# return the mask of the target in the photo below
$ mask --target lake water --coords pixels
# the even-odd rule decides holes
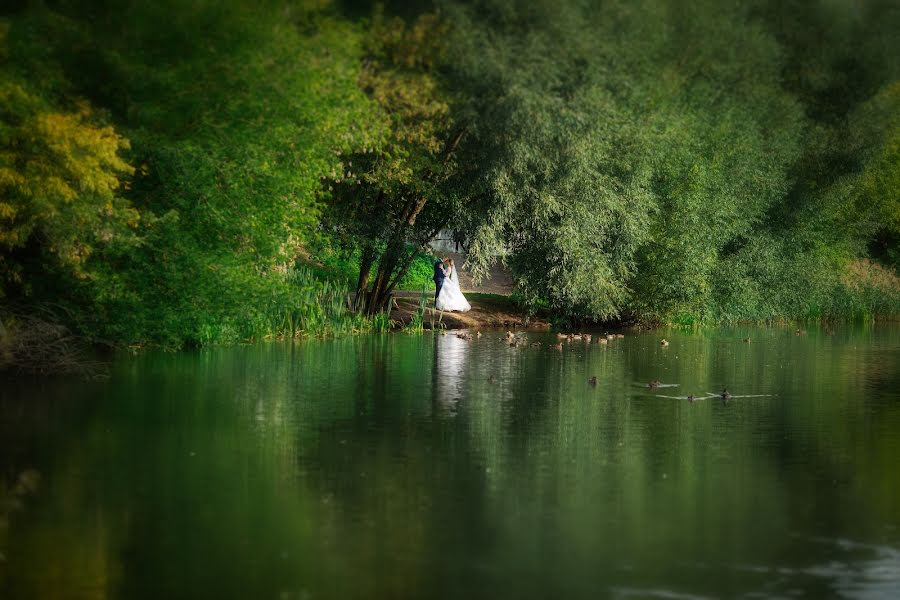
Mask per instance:
[[[900,327],[886,326],[795,334],[791,328],[632,332],[606,346],[576,342],[556,352],[552,333],[528,334],[545,345],[510,348],[495,331],[472,341],[430,334],[266,344],[179,354],[156,353],[117,360],[108,381],[2,382],[0,413],[0,598],[273,598],[900,598]],[[687,401],[675,397],[719,391],[726,385],[740,399]],[[680,386],[649,391],[644,384],[655,379]]]

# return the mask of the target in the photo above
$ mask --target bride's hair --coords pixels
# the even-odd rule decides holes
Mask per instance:
[[[451,258],[448,259],[448,265],[451,267],[449,268],[453,268],[454,264],[453,259]]]

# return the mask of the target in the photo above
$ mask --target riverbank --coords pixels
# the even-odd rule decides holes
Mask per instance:
[[[529,316],[508,296],[496,294],[467,292],[466,297],[473,308],[467,313],[435,311],[433,307],[433,299],[429,296],[423,319],[423,329],[437,328],[454,330],[461,329],[520,328],[546,329],[550,327],[549,321],[540,316]],[[409,292],[397,292],[390,316],[394,328],[404,328],[417,319],[421,309],[421,293]]]

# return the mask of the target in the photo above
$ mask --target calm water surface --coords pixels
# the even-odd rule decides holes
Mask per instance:
[[[635,333],[605,346],[573,342],[560,353],[550,348],[552,334],[531,333],[544,346],[511,348],[492,333],[473,341],[427,334],[262,345],[180,354],[155,354],[118,360],[108,381],[3,382],[0,404],[0,598],[900,598],[900,327],[883,327],[797,334],[784,328]],[[674,397],[720,390],[726,384],[735,395],[770,396],[689,402]],[[680,386],[653,391],[639,386],[653,379]]]

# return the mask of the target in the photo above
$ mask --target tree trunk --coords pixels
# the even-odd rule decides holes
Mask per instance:
[[[390,292],[389,288],[395,271],[404,252],[407,232],[415,223],[416,219],[427,203],[427,198],[420,197],[407,202],[393,231],[387,247],[380,260],[375,282],[367,303],[367,314],[372,315],[382,312],[387,308]]]
[[[414,260],[418,257],[421,252],[418,248],[413,251],[409,257],[404,259],[399,270],[386,288],[386,294],[391,295],[395,287],[406,275]]]
[[[376,278],[368,298],[367,309],[367,314],[372,315],[383,312],[387,305],[388,293],[388,285],[395,269],[399,258],[395,248],[389,247],[382,256],[378,268]]]
[[[387,242],[387,248],[381,257],[372,290],[368,294],[365,305],[367,314],[373,315],[388,309],[393,289],[406,273],[419,252],[418,248],[409,257],[405,256],[405,248],[407,233],[415,224],[417,218],[428,202],[428,197],[409,198],[400,213],[393,230]],[[442,153],[442,162],[446,165],[456,151],[466,132],[465,126],[456,131],[448,140]],[[439,228],[425,240],[421,240],[419,245],[423,245],[436,234]],[[361,260],[360,282],[363,282],[363,265]],[[368,283],[368,272],[365,273],[365,282]],[[371,261],[368,266],[371,270]],[[360,287],[358,284],[358,297]]]
[[[384,277],[381,264],[373,286],[367,300],[366,313],[371,316],[381,312],[384,303],[382,298],[384,287]],[[384,255],[381,260],[384,261]]]
[[[440,224],[423,239],[418,240],[417,248],[407,256],[403,249],[406,242],[405,233],[408,228],[409,220],[406,221],[407,227],[399,227],[380,261],[374,285],[367,298],[366,309],[367,314],[373,315],[386,310],[395,286],[401,281],[408,271],[416,257],[421,253],[421,248],[445,226],[446,222]],[[415,211],[407,214],[407,218],[414,221],[424,205],[423,201]],[[401,230],[404,235],[400,236]]]
[[[366,245],[362,252],[360,260],[360,268],[353,308],[358,312],[367,304],[368,287],[371,270],[375,257],[375,249],[370,245]]]

